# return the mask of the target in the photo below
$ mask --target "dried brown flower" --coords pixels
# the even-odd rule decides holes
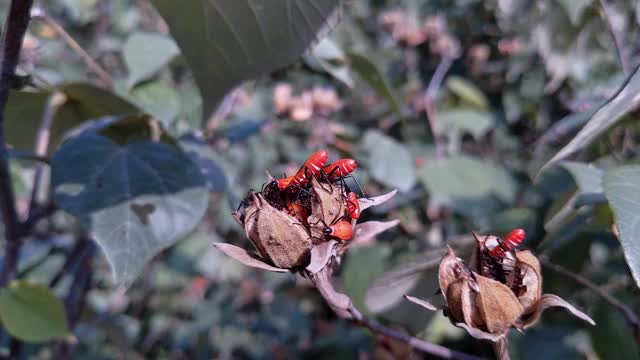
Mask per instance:
[[[485,243],[491,236],[480,237],[474,234],[477,244],[474,268],[467,266],[450,248],[439,264],[439,276],[440,288],[447,304],[443,309],[454,325],[464,328],[473,337],[490,340],[495,342],[503,338],[511,328],[523,330],[537,323],[543,311],[548,307],[557,306],[565,308],[575,316],[595,325],[592,319],[556,295],[546,294],[542,296],[542,279],[539,262],[536,256],[528,250],[520,251],[514,250],[513,256],[509,254],[502,259],[494,259],[487,255]],[[406,298],[411,301],[433,311],[434,306],[426,301],[411,297]]]

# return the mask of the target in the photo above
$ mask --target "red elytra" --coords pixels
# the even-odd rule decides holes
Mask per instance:
[[[348,240],[352,237],[353,233],[353,228],[350,222],[345,220],[340,220],[334,224],[325,228],[325,234],[332,237],[336,238],[340,240]]]
[[[353,219],[357,219],[361,216],[361,211],[360,204],[355,193],[353,192],[349,192],[347,196],[347,212],[349,217]]]
[[[524,229],[518,228],[513,230],[506,235],[502,241],[498,241],[498,245],[488,250],[488,254],[492,257],[496,258],[500,258],[504,257],[507,252],[511,251],[521,244],[525,237],[526,237],[526,233]]]
[[[322,170],[328,160],[328,153],[323,150],[319,150],[308,157],[304,164],[293,177],[286,188],[296,185],[299,186],[305,185],[310,179],[308,178],[311,176],[318,176]]]
[[[327,166],[323,168],[323,172],[328,176],[329,180],[334,180],[347,175],[353,172],[357,168],[357,164],[356,160],[349,158],[340,159]]]

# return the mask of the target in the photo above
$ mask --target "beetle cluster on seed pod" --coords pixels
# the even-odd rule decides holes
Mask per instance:
[[[349,189],[345,180],[357,167],[357,162],[352,159],[340,159],[328,165],[328,152],[321,150],[312,154],[295,174],[281,178],[270,178],[260,192],[250,192],[233,215],[244,228],[249,238],[263,257],[279,268],[290,269],[304,267],[309,261],[310,251],[313,246],[329,240],[346,241],[352,238],[354,225],[360,215],[360,204],[356,194]]]
[[[538,322],[543,311],[549,307],[563,307],[575,316],[593,324],[593,320],[556,295],[542,293],[542,278],[539,260],[530,250],[516,250],[524,238],[526,233],[521,229],[514,229],[502,239],[493,235],[481,236],[473,233],[477,243],[470,265],[466,265],[451,248],[440,262],[438,275],[441,292],[445,300],[444,313],[455,325],[464,328],[471,335],[477,338],[496,341],[507,335],[508,331],[512,328],[522,331]],[[407,299],[430,310],[438,308],[424,300],[408,296]]]

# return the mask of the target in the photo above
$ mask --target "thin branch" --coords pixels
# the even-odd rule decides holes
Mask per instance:
[[[607,24],[608,29],[614,41],[614,45],[625,77],[630,75],[631,69],[622,40],[622,34],[616,26],[615,28],[612,18],[612,13],[609,7],[608,0],[599,0],[601,6],[603,11],[603,15],[604,19]]]
[[[539,259],[542,265],[555,272],[571,279],[581,285],[585,286],[591,290],[612,306],[619,310],[626,320],[633,331],[637,342],[640,344],[640,317],[629,307],[590,280],[561,266],[553,263],[545,257]]]
[[[444,150],[442,142],[442,134],[437,121],[437,112],[435,108],[435,103],[439,89],[445,76],[454,61],[451,57],[443,56],[430,81],[424,96],[424,103],[430,128],[434,137],[434,143],[437,157],[442,157],[444,154]]]
[[[504,337],[499,340],[495,342],[492,342],[492,346],[497,360],[510,360],[509,347],[509,341],[507,337]]]
[[[23,40],[30,18],[29,14],[33,0],[13,0],[10,4],[0,41],[0,208],[5,227],[6,248],[2,271],[0,275],[0,285],[4,285],[16,276],[17,268],[17,262],[20,244],[21,231],[15,204],[15,198],[8,160],[7,147],[4,132],[4,114],[11,88],[12,81],[15,75],[15,71],[18,61]]]
[[[49,98],[44,112],[42,118],[41,124],[36,135],[34,150],[36,156],[46,156],[47,149],[49,144],[50,132],[55,115],[60,106],[61,106],[67,101],[67,97],[65,94],[55,91]],[[44,168],[42,164],[38,164],[35,171],[28,218],[32,218],[34,211],[38,205],[38,199],[39,191],[41,187],[42,175]]]
[[[392,339],[406,343],[413,348],[438,357],[445,359],[474,360],[484,359],[483,358],[452,350],[443,346],[427,342],[416,338],[374,322],[359,312],[355,307],[351,306],[350,312],[353,317],[352,321],[356,324],[365,327],[374,333],[379,334]]]
[[[41,9],[39,8],[34,8],[31,14],[32,19],[43,21],[52,28],[71,49],[78,55],[79,55],[89,69],[98,76],[103,85],[109,88],[113,88],[113,79],[82,47],[78,42],[73,39],[69,33],[52,18]]]

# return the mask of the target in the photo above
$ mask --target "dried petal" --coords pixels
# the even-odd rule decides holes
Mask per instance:
[[[515,325],[519,328],[525,329],[533,325],[538,322],[543,311],[548,308],[556,306],[565,308],[575,316],[587,322],[592,325],[596,323],[586,314],[578,310],[570,304],[558,296],[551,294],[544,294],[534,305],[531,312],[522,316]]]
[[[346,210],[346,203],[344,189],[340,184],[335,184],[319,183],[317,179],[312,178],[312,185],[313,191],[316,196],[312,198],[312,214],[318,218],[323,220],[326,224],[331,224],[344,214]]]
[[[330,241],[321,243],[321,244],[314,246],[311,250],[311,257],[310,264],[305,268],[309,273],[314,274],[323,269],[335,253],[335,248],[338,243],[336,240],[330,240]]]
[[[432,311],[437,311],[438,307],[425,300],[420,299],[412,296],[406,295],[404,295],[405,299]]]
[[[438,275],[440,288],[444,296],[446,301],[448,302],[447,294],[447,290],[450,284],[460,278],[460,268],[464,266],[461,259],[457,257],[450,247],[448,252],[442,259],[439,266],[439,273]]]
[[[502,283],[486,277],[479,275],[476,276],[480,290],[476,299],[477,305],[488,331],[493,334],[501,334],[506,332],[523,313],[523,307],[510,289]]]
[[[353,237],[351,241],[345,245],[349,247],[354,247],[366,244],[372,239],[379,234],[385,231],[398,225],[400,221],[396,219],[391,221],[384,222],[378,221],[369,221],[361,223],[356,225]]]
[[[472,290],[468,280],[464,278],[459,278],[448,286],[446,293],[447,306],[452,323],[464,322],[474,327],[478,327],[483,326],[483,322],[476,305],[476,292]]]
[[[227,255],[248,266],[264,270],[276,272],[287,272],[289,270],[275,267],[252,255],[245,250],[241,248],[231,244],[223,243],[214,243],[213,245]]]
[[[463,323],[457,323],[453,324],[464,329],[473,337],[478,339],[487,340],[494,342],[496,342],[503,338],[507,333],[497,334],[492,334],[473,327]]]
[[[362,198],[358,199],[358,200],[360,204],[361,211],[363,211],[368,208],[372,206],[376,206],[381,204],[389,200],[393,197],[395,196],[398,191],[397,189],[386,194],[375,197],[369,198]]]
[[[516,264],[514,272],[518,272],[520,283],[515,290],[514,287],[512,287],[524,309],[524,314],[533,311],[532,307],[540,298],[542,294],[542,278],[540,272],[540,262],[529,250],[516,252]]]

